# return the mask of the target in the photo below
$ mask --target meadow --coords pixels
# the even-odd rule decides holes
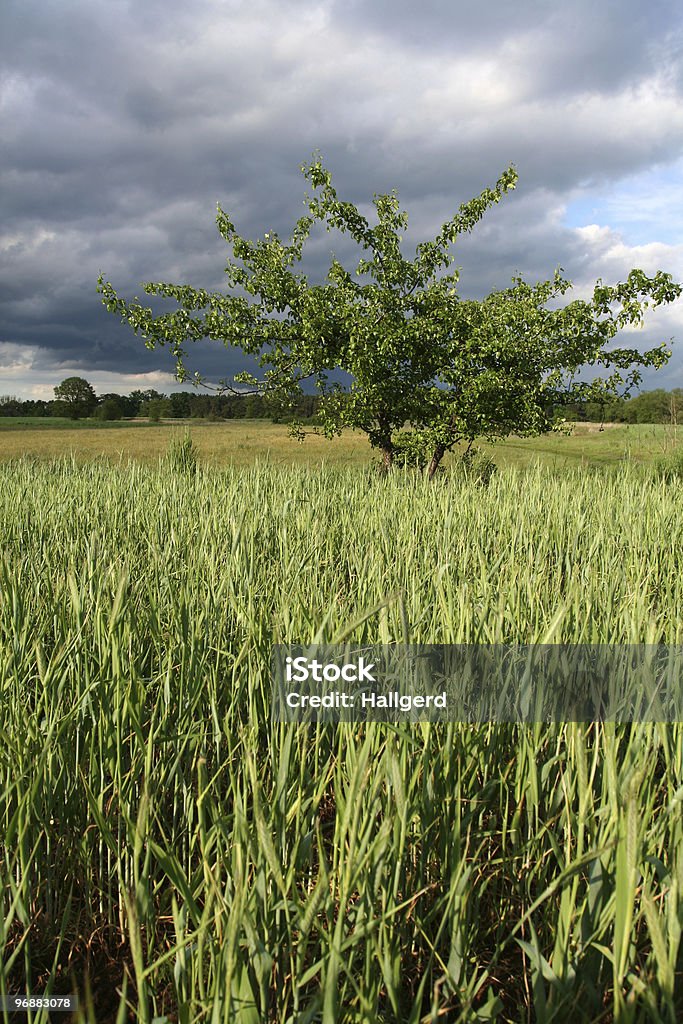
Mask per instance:
[[[119,432],[145,446],[147,458],[50,459],[51,450],[0,462],[0,756],[3,898],[0,925],[0,992],[80,993],[82,1021],[274,1022],[643,1021],[675,1023],[683,1013],[683,723],[277,725],[270,722],[270,650],[273,643],[683,643],[683,528],[679,478],[655,472],[646,462],[665,447],[666,436],[631,430],[633,458],[624,461],[619,428],[599,434],[592,456],[573,457],[525,455],[486,478],[455,469],[431,484],[405,470],[383,479],[355,452],[337,448],[338,464],[280,465],[271,445],[267,461],[224,453],[213,463],[201,453],[220,424],[193,432],[201,460],[153,457],[157,427]]]
[[[291,437],[287,426],[264,420],[237,419],[215,422],[196,420],[167,421],[157,424],[145,420],[111,421],[0,417],[0,461],[27,455],[41,459],[72,456],[81,463],[98,457],[113,462],[137,461],[152,466],[167,452],[170,443],[189,431],[201,462],[205,466],[248,466],[257,460],[283,465],[365,466],[377,460],[363,434],[349,430],[331,441],[309,432],[304,443],[299,443]],[[501,467],[539,464],[557,468],[573,466],[609,466],[625,462],[648,463],[683,442],[683,428],[667,425],[628,425],[571,424],[570,434],[555,433],[529,438],[510,437],[493,445],[481,443],[479,447]],[[445,465],[454,460],[447,455]]]

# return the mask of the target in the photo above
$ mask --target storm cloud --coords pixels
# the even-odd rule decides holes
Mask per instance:
[[[683,18],[675,1],[551,4],[541,0],[465,5],[439,0],[416,5],[406,0],[300,0],[200,0],[194,3],[9,0],[3,14],[0,87],[3,149],[0,171],[0,393],[50,398],[54,384],[73,371],[89,378],[100,392],[172,384],[172,361],[165,352],[152,352],[104,311],[94,287],[101,270],[122,295],[134,296],[144,280],[166,280],[220,289],[227,251],[215,228],[216,203],[230,213],[239,231],[253,238],[273,230],[286,234],[301,213],[306,184],[298,168],[319,149],[339,193],[369,211],[372,194],[396,189],[410,219],[405,241],[407,252],[514,162],[520,175],[518,187],[454,250],[465,294],[478,295],[508,284],[513,274],[544,280],[560,265],[582,295],[598,277],[619,281],[634,265],[683,277],[680,195],[683,164]],[[634,340],[646,346],[677,337],[672,363],[648,384],[672,387],[683,383],[683,301],[654,315]],[[217,379],[246,367],[243,356],[208,343],[196,347],[192,368]],[[353,257],[346,239],[323,235],[311,243],[305,269],[324,276],[331,250]]]

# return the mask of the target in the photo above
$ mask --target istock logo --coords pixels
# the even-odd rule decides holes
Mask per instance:
[[[376,682],[375,676],[371,673],[375,666],[374,663],[366,664],[364,659],[361,655],[357,664],[350,663],[339,665],[332,663],[325,663],[314,660],[310,661],[304,656],[294,658],[287,656],[286,661],[286,681],[291,682],[304,682],[310,679],[319,682],[334,682],[342,679],[348,682]]]

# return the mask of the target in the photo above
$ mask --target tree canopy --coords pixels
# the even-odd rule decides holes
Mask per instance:
[[[55,399],[63,404],[64,413],[74,419],[90,416],[97,406],[97,397],[93,388],[83,377],[73,376],[65,379],[54,388]]]
[[[372,226],[353,203],[340,200],[319,155],[301,168],[314,193],[305,197],[307,212],[296,224],[286,244],[273,231],[254,242],[240,236],[228,215],[219,207],[216,225],[232,252],[226,268],[227,294],[166,283],[144,283],[145,293],[175,301],[174,311],[158,314],[136,300],[124,301],[101,275],[97,286],[105,306],[142,335],[148,348],[168,345],[175,359],[178,380],[188,379],[186,344],[209,338],[254,356],[264,374],[240,374],[217,385],[224,391],[246,384],[286,406],[294,404],[306,380],[321,394],[319,428],[330,437],[347,426],[364,431],[388,469],[397,455],[408,455],[433,475],[446,452],[460,441],[543,432],[552,425],[555,406],[626,392],[641,380],[641,367],[660,367],[671,355],[664,344],[647,352],[611,345],[620,328],[642,323],[645,309],[678,299],[683,288],[661,270],[652,277],[634,268],[624,282],[609,286],[598,279],[591,298],[555,305],[572,287],[559,268],[550,280],[531,284],[516,276],[509,288],[493,292],[482,300],[465,300],[458,295],[459,270],[446,272],[454,260],[450,250],[460,235],[471,232],[487,211],[518,184],[513,166],[445,222],[434,239],[418,244],[412,261],[404,256],[400,243],[408,221],[395,192],[373,196],[377,222]],[[333,257],[323,284],[313,284],[296,268],[315,222],[350,236],[362,253],[353,271]],[[348,386],[328,380],[332,370],[343,370],[351,380]],[[578,378],[587,366],[599,374],[588,380]]]

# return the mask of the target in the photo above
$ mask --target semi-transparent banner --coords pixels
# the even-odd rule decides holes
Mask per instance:
[[[683,646],[649,645],[576,645],[394,645],[354,646],[342,645],[274,646],[272,656],[273,688],[272,719],[281,722],[353,721],[562,722],[568,721],[665,722],[683,721]]]

